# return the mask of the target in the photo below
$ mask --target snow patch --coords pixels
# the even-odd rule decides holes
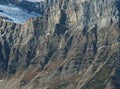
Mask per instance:
[[[21,9],[16,6],[10,5],[0,5],[0,16],[2,16],[4,18],[9,18],[7,19],[3,19],[7,21],[12,21],[13,22],[22,24],[23,23],[30,18],[39,16],[41,15],[34,12],[31,13],[26,11],[26,10]]]
[[[43,0],[23,0],[26,1],[32,2],[36,2],[45,1]]]

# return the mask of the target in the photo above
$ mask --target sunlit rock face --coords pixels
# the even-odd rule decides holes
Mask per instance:
[[[0,18],[0,72],[0,87],[3,89],[120,89],[120,85],[119,81],[120,77],[119,72],[120,74],[120,55],[119,57],[120,51],[120,27],[119,29],[120,17],[120,1],[118,0],[59,0],[47,0],[42,3],[42,9],[43,13],[42,17],[37,17],[29,19],[22,24],[19,24],[3,20],[3,17]]]

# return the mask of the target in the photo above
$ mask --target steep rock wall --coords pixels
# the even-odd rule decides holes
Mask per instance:
[[[51,6],[45,10],[44,17],[40,17],[31,19],[22,25],[15,24],[13,23],[5,22],[1,19],[0,29],[2,33],[1,35],[0,56],[1,60],[0,65],[2,66],[0,70],[4,71],[6,73],[1,74],[1,79],[3,80],[0,85],[3,89],[43,89],[87,89],[85,88],[92,89],[120,89],[119,76],[119,68],[120,66],[119,61],[120,57],[119,55],[120,51],[120,47],[119,43],[120,39],[119,18],[119,0],[80,0],[58,0]],[[3,85],[6,84],[6,86]]]

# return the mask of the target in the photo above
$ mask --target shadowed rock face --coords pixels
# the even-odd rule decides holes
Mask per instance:
[[[120,39],[119,16],[120,12],[119,7],[119,0],[113,0],[115,1],[109,0],[59,0],[54,2],[53,5],[48,8],[44,10],[44,16],[30,19],[21,25],[9,22],[6,22],[0,19],[0,64],[0,79],[1,77],[0,86],[3,89],[120,89],[119,75],[120,71]],[[51,4],[50,2],[46,2],[46,6]]]

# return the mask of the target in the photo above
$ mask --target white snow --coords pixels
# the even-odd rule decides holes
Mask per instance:
[[[13,5],[0,5],[0,16],[2,16],[2,17],[7,17],[8,18],[7,21],[11,21],[16,23],[20,23],[21,24],[24,23],[26,20],[28,20],[29,18],[36,17],[36,16],[40,16],[40,14],[37,14],[38,13],[32,12],[32,13],[28,13],[28,12],[22,9],[18,8],[17,6],[13,6]],[[6,19],[5,20],[6,20]]]
[[[26,1],[32,2],[36,2],[45,1],[43,0],[23,0]]]

